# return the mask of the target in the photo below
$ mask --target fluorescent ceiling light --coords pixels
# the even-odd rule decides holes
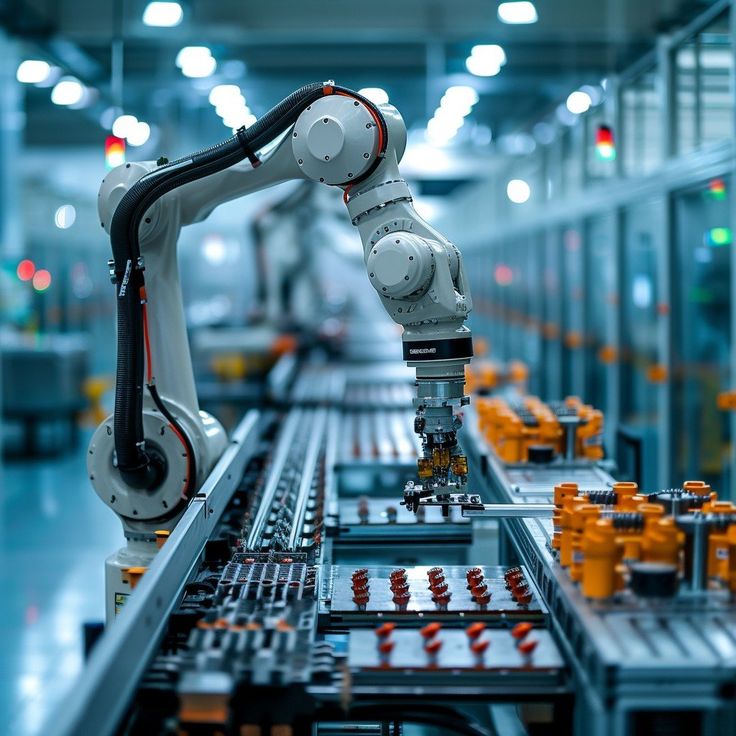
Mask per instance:
[[[511,2],[500,2],[498,9],[498,17],[503,23],[512,24],[532,24],[538,22],[538,17],[536,9],[533,2],[525,1],[515,1]]]
[[[76,211],[74,206],[70,204],[64,204],[57,209],[54,216],[55,226],[60,229],[68,229],[73,225],[76,219]]]
[[[114,122],[112,126],[112,134],[119,138],[127,138],[137,125],[138,121],[136,117],[132,115],[120,115]]]
[[[48,63],[42,60],[29,59],[22,62],[17,68],[16,77],[19,82],[29,84],[37,84],[42,83],[50,76],[52,69]]]
[[[233,84],[221,84],[213,87],[210,91],[208,97],[209,101],[214,107],[233,99],[241,98],[245,101],[238,86]]]
[[[85,91],[84,85],[77,79],[73,77],[63,77],[54,87],[51,94],[51,99],[54,104],[65,106],[69,106],[77,104],[83,99]]]
[[[499,73],[500,69],[506,62],[506,56],[502,47],[495,44],[484,44],[474,46],[471,51],[471,55],[466,60],[466,67],[468,71],[477,76],[494,76]]]
[[[592,103],[591,97],[588,93],[581,90],[577,90],[569,95],[566,101],[566,106],[569,111],[574,114],[581,114],[587,112]]]
[[[131,129],[126,137],[128,143],[132,146],[140,146],[146,143],[150,137],[151,130],[149,125],[139,120]]]
[[[208,47],[204,46],[189,46],[181,49],[178,53],[176,59],[176,66],[180,68],[184,76],[191,78],[203,78],[212,75],[216,69],[217,63]]]
[[[386,104],[389,102],[389,97],[387,92],[383,89],[379,87],[367,87],[359,90],[358,93],[370,101],[377,105]]]
[[[143,23],[148,26],[159,27],[175,27],[181,23],[183,16],[183,10],[181,6],[178,2],[149,2],[144,11],[143,16]]]
[[[531,190],[529,185],[524,179],[511,179],[507,185],[507,195],[510,201],[517,204],[523,204],[530,198]]]

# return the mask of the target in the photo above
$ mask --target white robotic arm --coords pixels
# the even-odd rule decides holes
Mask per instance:
[[[199,411],[186,334],[176,257],[176,245],[181,227],[205,219],[217,205],[290,179],[305,179],[341,187],[351,220],[360,233],[368,276],[392,319],[403,327],[404,359],[417,370],[416,431],[423,437],[424,451],[418,465],[423,495],[463,488],[468,466],[456,443],[460,421],[453,408],[464,404],[464,367],[473,353],[470,333],[464,322],[472,306],[459,250],[418,216],[398,166],[406,145],[406,129],[398,112],[389,105],[376,106],[357,94],[329,83],[303,87],[248,129],[217,147],[172,163],[164,161],[124,165],[107,174],[99,194],[101,224],[111,235],[114,258],[109,262],[118,300],[118,366],[115,413],[100,426],[92,439],[88,461],[90,476],[98,495],[121,516],[128,537],[146,539],[157,529],[171,529],[191,496],[205,479],[225,446],[225,433],[215,419]],[[255,154],[275,142],[260,158]]]

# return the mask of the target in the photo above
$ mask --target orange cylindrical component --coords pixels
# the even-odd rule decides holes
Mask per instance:
[[[572,520],[572,560],[570,568],[570,578],[578,583],[582,578],[584,557],[583,552],[583,543],[584,531],[588,522],[599,518],[601,507],[594,504],[583,504],[577,508]]]
[[[645,526],[641,542],[641,560],[645,562],[652,562],[679,565],[679,559],[682,542],[682,534],[677,527],[673,518],[667,516],[666,518],[652,519]]]
[[[557,485],[554,489],[554,499],[555,509],[553,513],[553,526],[554,532],[551,544],[553,549],[560,550],[561,538],[561,518],[564,499],[568,497],[573,497],[577,496],[578,490],[578,484],[570,482],[566,482]]]
[[[613,486],[613,490],[616,496],[616,509],[622,511],[634,510],[631,499],[637,494],[638,488],[637,484],[633,482],[616,482]]]
[[[563,507],[560,518],[560,564],[564,567],[568,567],[572,564],[573,546],[572,548],[573,534],[573,521],[577,508],[587,503],[585,498],[571,496],[564,499],[563,503]]]
[[[600,519],[588,522],[583,537],[583,552],[582,589],[584,595],[589,598],[601,599],[609,598],[614,594],[616,586],[615,580],[616,576],[615,570],[618,556],[618,550],[616,540],[616,534],[611,519]]]

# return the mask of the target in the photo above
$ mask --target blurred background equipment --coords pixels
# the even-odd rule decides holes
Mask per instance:
[[[734,624],[736,367],[734,357],[734,9],[732,0],[574,0],[341,3],[327,2],[0,0],[0,622],[0,733],[428,734],[716,734],[736,732]],[[124,544],[119,521],[94,494],[87,464],[89,438],[114,409],[117,288],[109,283],[110,244],[96,209],[100,182],[120,166],[171,160],[254,127],[273,104],[307,82],[332,80],[401,111],[408,133],[401,169],[419,215],[461,249],[470,286],[475,357],[466,368],[461,444],[468,477],[466,497],[418,496],[421,473],[445,473],[445,455],[425,452],[415,428],[415,374],[402,362],[401,330],[382,310],[339,188],[290,181],[224,204],[180,232],[177,264],[198,402],[227,429],[228,446],[173,530],[153,523],[152,554],[120,565],[116,621],[94,645],[104,614],[104,559]]]

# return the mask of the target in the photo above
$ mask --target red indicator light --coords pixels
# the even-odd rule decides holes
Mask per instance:
[[[107,169],[111,169],[116,167],[125,163],[125,140],[114,136],[107,136],[105,140],[105,164]]]
[[[24,259],[18,264],[16,273],[19,280],[24,281],[28,281],[32,279],[36,271],[36,267],[33,261],[29,259]]]
[[[606,125],[599,125],[596,132],[595,143],[596,154],[601,160],[608,161],[614,160],[616,156],[616,152],[614,138],[612,129]]]

